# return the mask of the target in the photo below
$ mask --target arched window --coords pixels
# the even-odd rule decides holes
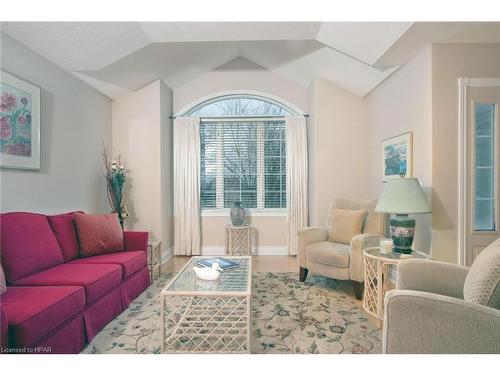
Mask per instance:
[[[202,209],[224,209],[232,207],[239,201],[244,208],[265,209],[286,209],[286,140],[285,115],[296,115],[295,111],[283,104],[264,97],[249,95],[232,95],[215,98],[204,102],[186,112],[186,116],[200,117],[201,164],[200,169],[201,194],[200,201]]]
[[[214,98],[203,102],[194,107],[187,112],[185,116],[204,117],[238,117],[261,116],[281,116],[295,114],[297,113],[283,104],[271,99],[255,95],[228,95]]]

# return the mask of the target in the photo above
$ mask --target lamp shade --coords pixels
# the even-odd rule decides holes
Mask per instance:
[[[387,181],[382,194],[375,209],[375,212],[401,214],[424,213],[430,213],[431,209],[427,202],[423,191],[417,178],[395,178]]]

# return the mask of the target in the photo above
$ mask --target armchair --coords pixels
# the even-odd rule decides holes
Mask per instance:
[[[500,238],[481,252],[470,269],[465,267],[447,263],[427,260],[407,260],[398,264],[398,277],[396,289],[387,292],[385,299],[385,311],[383,337],[383,353],[456,353],[500,353]]]
[[[385,234],[385,215],[374,212],[377,201],[354,199],[336,199],[330,205],[328,219],[328,228],[314,227],[301,228],[298,232],[298,247],[297,256],[301,282],[305,281],[309,271],[328,277],[341,280],[351,280],[353,284],[355,295],[358,300],[362,300],[364,275],[363,264],[363,250],[368,247],[378,246],[380,238]],[[362,228],[362,233],[353,237],[349,244],[334,242],[329,240],[329,230],[331,226],[332,208],[355,210],[364,209],[367,213]]]

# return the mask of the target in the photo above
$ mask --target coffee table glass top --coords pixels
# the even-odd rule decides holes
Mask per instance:
[[[250,267],[251,257],[241,257],[221,256],[221,258],[228,259],[241,265],[235,268],[222,271],[219,279],[214,281],[207,281],[199,279],[194,272],[193,268],[197,259],[210,258],[210,257],[192,257],[187,264],[162,291],[165,294],[175,294],[178,292],[191,292],[195,294],[198,292],[205,293],[207,292],[216,294],[222,292],[239,292],[243,293],[249,291],[250,277],[249,265]]]
[[[405,254],[392,251],[394,252],[387,254],[382,254],[379,247],[372,247],[374,248],[369,248],[365,250],[365,252],[372,256],[394,260],[413,259],[427,259],[428,255],[417,251],[413,251],[412,254]]]

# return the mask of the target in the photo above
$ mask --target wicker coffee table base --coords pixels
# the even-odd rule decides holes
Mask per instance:
[[[250,353],[251,314],[250,297],[246,296],[223,295],[215,296],[202,296],[177,295],[163,297],[162,312],[163,329],[162,352],[170,353]]]

